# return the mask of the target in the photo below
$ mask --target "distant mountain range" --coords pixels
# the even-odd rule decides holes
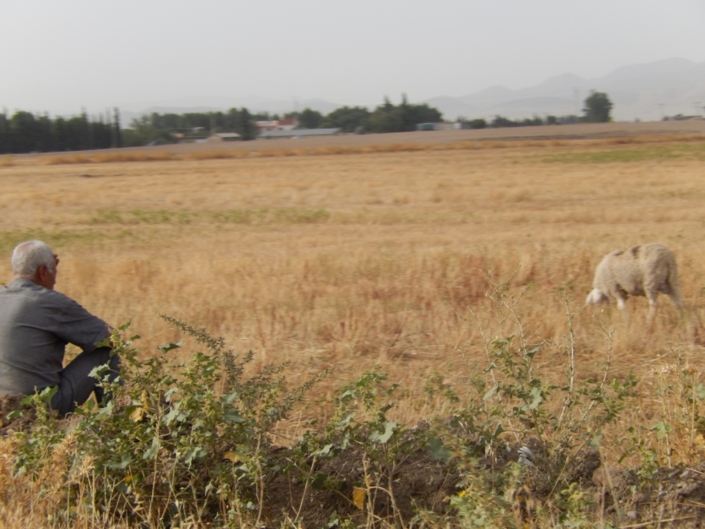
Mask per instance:
[[[664,116],[705,114],[705,62],[697,63],[678,57],[659,61],[621,67],[603,77],[590,79],[567,73],[552,77],[533,87],[513,90],[500,86],[492,86],[472,94],[458,97],[446,96],[435,97],[422,102],[439,109],[446,120],[453,120],[459,117],[492,119],[497,114],[513,119],[550,115],[561,116],[582,113],[583,102],[591,90],[606,92],[614,105],[612,115],[615,120],[630,121],[637,119],[648,121],[660,120]],[[236,99],[208,97],[175,100],[159,106],[145,104],[144,110],[136,112],[138,104],[124,105],[122,113],[124,127],[134,117],[154,112],[162,113],[171,112],[177,113],[224,110],[234,107],[246,107],[252,112],[266,111],[280,114],[297,109],[310,108],[326,114],[344,105],[318,99],[302,100],[270,100],[254,97]]]
[[[514,119],[550,114],[558,116],[582,113],[583,102],[591,90],[606,92],[614,105],[612,114],[615,120],[629,120],[640,119],[646,121],[660,120],[663,116],[686,115],[701,115],[705,113],[705,62],[697,63],[683,59],[673,58],[660,61],[621,67],[603,77],[587,79],[571,74],[564,74],[549,78],[541,84],[523,89],[511,90],[501,86],[494,86],[470,95],[459,97],[440,97],[429,99],[427,103],[438,108],[448,120],[458,116],[490,118],[499,114]]]

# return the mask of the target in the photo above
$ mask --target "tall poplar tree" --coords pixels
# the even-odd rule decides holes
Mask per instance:
[[[119,110],[116,106],[113,110],[112,139],[111,146],[114,148],[118,148],[122,147],[122,141],[120,123],[120,119]]]

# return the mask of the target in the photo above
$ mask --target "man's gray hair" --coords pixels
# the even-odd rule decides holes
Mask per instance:
[[[20,277],[26,277],[30,278],[34,276],[41,265],[45,265],[52,271],[56,271],[56,261],[52,249],[44,242],[37,240],[31,240],[20,243],[14,248],[11,259],[12,270],[14,275]]]

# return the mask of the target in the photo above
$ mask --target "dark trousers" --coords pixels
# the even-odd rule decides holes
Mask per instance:
[[[94,393],[99,404],[103,403],[106,398],[104,388],[96,386],[99,380],[88,375],[95,368],[102,365],[109,364],[110,369],[109,378],[113,382],[119,374],[119,358],[116,354],[111,357],[112,348],[102,347],[90,352],[84,352],[79,355],[64,368],[60,375],[61,379],[56,393],[51,400],[51,407],[63,417],[81,405]]]

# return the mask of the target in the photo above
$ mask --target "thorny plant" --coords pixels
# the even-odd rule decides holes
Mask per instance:
[[[395,407],[392,397],[399,384],[389,384],[386,374],[373,370],[363,374],[358,380],[345,386],[333,399],[334,409],[333,417],[319,430],[307,433],[294,450],[295,467],[306,477],[312,488],[327,488],[340,491],[347,490],[351,502],[366,512],[366,525],[369,527],[387,523],[405,527],[407,523],[397,503],[395,484],[399,467],[420,449],[425,450],[428,439],[427,428],[410,428],[389,418],[388,413]],[[320,463],[332,460],[345,452],[351,454],[359,463],[360,472],[352,484],[342,483],[316,469]],[[382,511],[391,513],[391,520],[377,515]]]
[[[188,363],[171,365],[168,352],[181,346],[181,342],[160,346],[162,355],[142,362],[132,344],[139,336],[124,340],[117,331],[110,337],[115,351],[122,359],[121,381],[110,383],[105,372],[108,366],[94,372],[115,398],[99,409],[91,400],[75,412],[81,418],[67,427],[46,410],[51,394],[46,392],[29,398],[39,412],[33,430],[22,434],[18,448],[16,472],[36,477],[51,458],[47,456],[70,435],[74,446],[63,478],[65,489],[63,520],[54,520],[57,526],[71,527],[77,518],[102,521],[106,515],[114,522],[159,527],[174,527],[182,524],[242,527],[262,520],[265,477],[277,468],[269,452],[272,429],[304,396],[308,389],[329,372],[324,371],[299,387],[288,390],[282,372],[287,365],[269,365],[250,377],[245,376],[245,367],[252,358],[251,353],[241,357],[227,349],[223,340],[171,318],[163,318],[205,346],[206,352],[196,352]]]
[[[570,487],[580,477],[581,465],[593,458],[595,469],[600,463],[599,450],[605,426],[615,421],[629,400],[635,396],[636,378],[631,374],[623,380],[609,379],[611,335],[606,331],[607,352],[602,378],[580,378],[576,372],[575,355],[574,313],[571,309],[571,301],[563,291],[559,292],[559,299],[565,310],[568,331],[565,343],[559,346],[565,365],[565,381],[554,385],[542,379],[537,358],[548,342],[531,339],[519,316],[518,305],[522,295],[511,295],[507,283],[495,283],[487,295],[492,307],[493,321],[484,321],[472,312],[483,339],[487,367],[481,370],[473,366],[466,393],[446,386],[438,388],[438,392],[463,403],[463,409],[459,410],[448,425],[436,424],[435,430],[462,470],[461,491],[451,497],[451,505],[469,526],[494,526],[498,523],[506,524],[510,516],[520,526],[528,516],[549,512],[548,507],[562,505],[558,510],[560,523],[567,522],[573,506],[566,507],[565,502],[578,497]],[[530,448],[532,459],[518,466],[520,446]],[[493,329],[512,330],[503,339],[492,334]]]

